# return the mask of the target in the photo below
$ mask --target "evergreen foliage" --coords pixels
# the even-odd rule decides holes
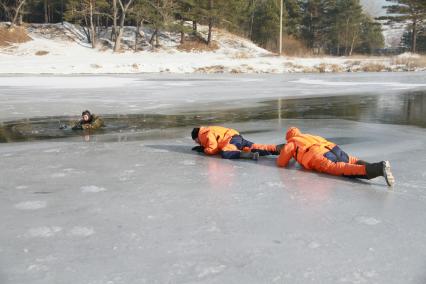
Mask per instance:
[[[272,51],[277,51],[279,45],[280,15],[280,0],[133,0],[124,17],[125,25],[137,26],[137,36],[140,26],[150,26],[155,32],[149,42],[154,46],[159,45],[158,34],[162,31],[174,31],[181,33],[181,41],[197,39],[209,44],[213,41],[212,32],[214,28],[222,28],[249,38],[258,44]],[[314,54],[351,55],[355,53],[373,53],[385,45],[380,24],[366,14],[363,10],[359,0],[283,0],[284,5],[283,18],[283,36],[298,42]],[[0,21],[11,21],[16,15],[16,6],[25,1],[18,13],[24,22],[39,23],[57,23],[65,20],[85,28],[89,41],[94,42],[98,34],[107,28],[113,27],[110,40],[115,40],[119,35],[121,23],[119,23],[124,11],[120,7],[121,3],[129,3],[125,0],[0,0]],[[419,40],[423,41],[426,18],[426,0],[386,0],[392,4],[386,8],[389,14],[385,17],[388,21],[399,22],[411,22],[410,31],[406,35],[403,43],[415,51]],[[198,24],[209,26],[208,34],[199,34]],[[409,34],[412,39],[406,39]]]

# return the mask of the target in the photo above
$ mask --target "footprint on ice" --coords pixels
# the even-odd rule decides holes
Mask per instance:
[[[83,193],[96,193],[104,191],[106,191],[106,188],[102,187],[94,186],[95,185],[91,185],[89,186],[83,186],[80,188]]]
[[[380,223],[381,223],[381,221],[374,218],[373,217],[360,216],[355,218],[355,220],[359,223],[369,225],[376,225]]]
[[[71,234],[69,235],[80,237],[86,237],[90,236],[94,234],[94,229],[92,228],[86,227],[76,226],[72,228],[69,233]]]
[[[45,201],[24,201],[26,202],[21,202],[14,205],[15,208],[21,210],[35,210],[45,208],[47,204]]]
[[[135,178],[134,177],[135,170],[126,170],[124,171],[120,174],[119,179],[121,181],[127,181]]]
[[[195,161],[191,160],[185,160],[181,162],[180,163],[186,166],[191,166],[196,165]]]
[[[64,173],[55,173],[50,176],[53,178],[59,178],[64,177],[67,175]]]
[[[61,150],[57,148],[53,148],[55,149],[49,149],[42,151],[45,153],[59,153]]]
[[[30,237],[37,237],[46,238],[51,237],[62,231],[62,228],[57,226],[53,226],[49,227],[48,226],[44,226],[42,227],[38,227],[29,229],[27,233],[27,236]]]
[[[267,184],[266,182],[267,186],[275,188],[285,188],[285,185],[281,182],[267,182]]]
[[[162,149],[155,149],[151,152],[156,153],[166,153],[170,151],[163,149]]]
[[[199,270],[198,277],[199,278],[203,278],[209,275],[214,275],[222,272],[226,267],[225,265],[220,265],[216,266],[206,267],[201,269],[197,268],[198,272]]]
[[[43,271],[47,271],[49,270],[47,266],[42,264],[32,264],[28,266],[27,271],[32,271],[36,272]]]
[[[312,249],[316,249],[319,248],[321,245],[320,244],[314,241],[313,241],[311,242],[310,242],[308,246],[310,246],[308,247]]]
[[[22,185],[14,187],[19,190],[26,189],[29,187],[25,185]]]

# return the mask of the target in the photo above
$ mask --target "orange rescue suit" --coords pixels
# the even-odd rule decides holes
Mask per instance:
[[[213,155],[217,154],[221,152],[229,152],[259,150],[272,152],[276,151],[276,145],[269,145],[257,144],[249,142],[251,147],[244,147],[240,149],[235,145],[230,143],[232,138],[235,136],[240,135],[239,132],[233,129],[219,126],[210,126],[208,127],[200,127],[198,137],[200,145],[204,147],[204,153],[209,155]]]
[[[232,129],[219,126],[212,126],[210,127],[200,127],[200,132],[199,130],[198,138],[200,142],[200,145],[204,147],[204,151],[206,154],[213,155],[217,154],[221,151],[227,146],[234,135],[240,135],[237,131]]]
[[[293,158],[306,169],[313,170],[339,176],[366,176],[366,166],[356,164],[359,159],[348,155],[339,149],[337,145],[321,137],[308,134],[302,134],[299,129],[295,127],[291,127],[287,132],[286,137],[287,143],[281,151],[277,161],[277,166],[282,167],[286,167],[291,159]],[[330,153],[335,154],[334,149],[338,148],[346,157],[345,161],[332,161],[325,156]]]

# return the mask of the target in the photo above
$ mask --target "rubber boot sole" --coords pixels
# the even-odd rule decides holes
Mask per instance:
[[[383,174],[385,179],[388,186],[391,187],[395,184],[395,179],[391,171],[390,161],[384,161],[383,166]]]

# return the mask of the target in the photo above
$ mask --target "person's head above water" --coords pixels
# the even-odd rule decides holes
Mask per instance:
[[[299,135],[301,133],[300,130],[296,127],[292,127],[288,128],[286,135],[286,140],[288,140],[295,136]]]
[[[82,112],[82,120],[86,123],[91,121],[92,119],[92,115],[89,110],[86,110]]]
[[[199,143],[198,136],[200,130],[199,126],[198,128],[193,128],[192,132],[191,133],[192,138],[195,142]]]

